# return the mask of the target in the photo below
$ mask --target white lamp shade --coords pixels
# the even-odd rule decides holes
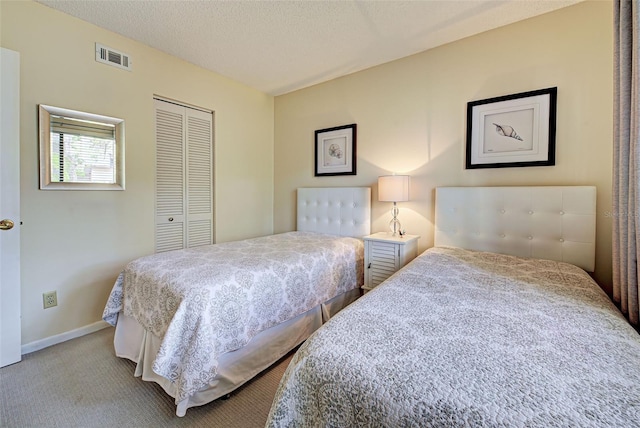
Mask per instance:
[[[400,202],[409,200],[409,176],[405,175],[390,175],[388,176],[380,176],[378,179],[378,200],[384,202]]]

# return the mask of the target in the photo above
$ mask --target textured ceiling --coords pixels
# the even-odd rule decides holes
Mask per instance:
[[[99,0],[36,0],[43,4],[127,37],[270,94],[279,95],[413,54],[472,35],[577,3],[582,0],[527,0],[495,1],[479,0],[367,1],[271,1]]]

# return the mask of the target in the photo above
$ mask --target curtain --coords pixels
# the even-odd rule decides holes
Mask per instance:
[[[637,327],[639,323],[638,269],[637,264],[640,246],[640,115],[640,90],[640,62],[639,15],[638,0],[614,0],[614,112],[613,221],[613,300],[633,325]]]

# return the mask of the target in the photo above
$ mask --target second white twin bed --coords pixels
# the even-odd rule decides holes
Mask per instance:
[[[437,189],[436,247],[430,249],[340,313],[307,340],[293,358],[281,382],[270,413],[267,427],[375,427],[640,427],[640,337],[591,277],[581,267],[593,269],[595,242],[595,188],[516,188]],[[523,257],[487,251],[491,250],[516,254]]]

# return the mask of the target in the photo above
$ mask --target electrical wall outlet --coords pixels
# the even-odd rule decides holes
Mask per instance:
[[[49,292],[43,293],[43,305],[44,309],[45,309],[57,306],[57,293],[56,291],[53,291]]]

